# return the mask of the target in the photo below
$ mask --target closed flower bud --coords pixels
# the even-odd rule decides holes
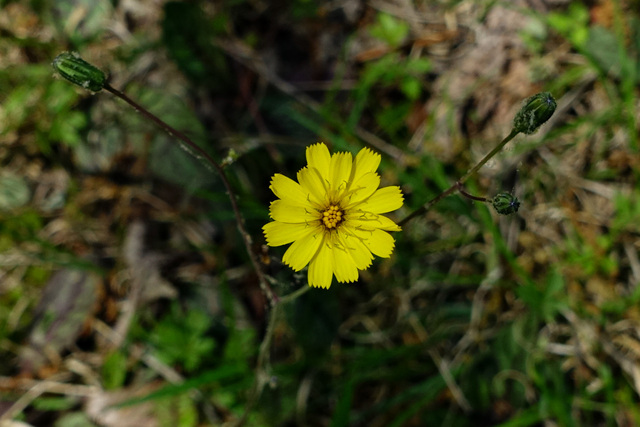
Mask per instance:
[[[524,101],[523,106],[516,115],[513,122],[513,131],[520,132],[527,134],[532,134],[554,114],[557,105],[555,100],[549,92],[542,92],[530,97]]]
[[[504,192],[506,193],[501,193],[495,196],[491,201],[492,204],[497,213],[503,215],[509,215],[518,211],[520,204],[519,200],[511,194]]]
[[[84,60],[76,53],[64,52],[55,58],[52,64],[53,68],[63,77],[67,80],[86,89],[94,92],[98,92],[104,88],[106,80],[105,74],[100,70]]]

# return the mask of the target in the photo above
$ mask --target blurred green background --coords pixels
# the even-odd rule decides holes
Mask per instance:
[[[587,426],[640,425],[640,225],[638,94],[640,79],[640,1],[564,1],[371,0],[316,1],[0,0],[0,426],[71,426]],[[335,284],[328,290],[306,289],[306,272],[295,273],[280,263],[284,248],[266,248],[260,227],[268,220],[269,180],[276,171],[292,177],[305,164],[304,147],[317,141],[354,153],[367,145],[382,154],[382,185],[401,185],[406,204],[393,218],[399,220],[451,185],[509,132],[512,119],[525,98],[539,91],[551,91],[559,103],[555,116],[534,135],[517,137],[466,185],[470,193],[487,196],[510,191],[523,203],[516,215],[498,216],[487,205],[452,195],[395,234],[397,248],[390,259],[377,259],[356,284]],[[55,77],[50,63],[61,51],[75,51],[108,74],[110,83],[186,134],[220,161],[237,152],[236,160],[226,168],[260,261],[280,302],[272,307],[261,291],[220,178],[166,134],[108,93],[92,94]]]

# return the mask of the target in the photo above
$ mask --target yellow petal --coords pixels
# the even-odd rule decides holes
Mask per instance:
[[[373,257],[373,256],[369,250],[361,240],[355,235],[347,233],[343,226],[338,232],[338,238],[340,239],[340,243],[345,247],[353,259],[357,268],[360,270],[365,270],[370,267]]]
[[[330,287],[333,277],[333,270],[334,272],[332,250],[326,242],[321,245],[321,246],[315,256],[312,260],[309,267],[308,276],[309,285],[313,287],[321,287],[327,289]]]
[[[392,254],[395,245],[393,237],[388,232],[377,229],[369,231],[357,229],[349,229],[357,236],[358,236],[372,253],[380,257],[387,258]]]
[[[273,220],[285,223],[309,223],[314,221],[320,219],[320,214],[317,210],[306,207],[293,204],[286,200],[279,199],[270,203],[270,215]]]
[[[308,199],[308,195],[298,183],[287,177],[281,174],[275,174],[272,178],[270,188],[277,197],[299,206],[303,206],[312,207]]]
[[[299,239],[311,232],[314,228],[304,223],[291,224],[274,221],[268,223],[263,226],[263,231],[268,245],[274,247],[284,245],[290,243]]]
[[[309,166],[317,169],[325,181],[329,181],[329,172],[331,156],[329,151],[327,147],[324,143],[319,143],[307,147],[306,152],[306,156],[307,162]]]
[[[335,239],[332,252],[334,264],[334,273],[338,282],[355,282],[358,278],[358,270],[355,262],[345,247],[342,246],[337,238]]]
[[[342,152],[336,153],[331,157],[331,162],[329,170],[329,176],[330,188],[335,192],[336,197],[338,197],[337,193],[346,189],[349,182],[352,166],[352,155],[347,152]]]
[[[352,172],[353,176],[352,179],[354,182],[358,180],[364,175],[368,173],[372,173],[376,171],[379,165],[381,160],[381,156],[377,153],[373,151],[368,148],[363,148],[356,156],[354,163],[354,171]]]
[[[317,168],[308,166],[299,171],[297,176],[300,184],[305,192],[309,194],[312,202],[318,205],[324,204],[324,202],[327,196],[327,187],[326,189],[327,182],[322,177]]]
[[[374,172],[370,172],[361,176],[358,180],[353,182],[350,186],[346,209],[348,209],[360,203],[372,195],[378,187],[380,183],[380,178],[378,174]]]
[[[345,220],[348,221],[348,226],[364,230],[382,229],[388,231],[401,231],[401,228],[390,219],[382,215],[374,214],[365,212],[351,211],[345,216]]]
[[[318,250],[324,238],[320,227],[315,227],[306,235],[301,238],[294,241],[292,245],[288,248],[283,257],[283,262],[295,271],[299,271],[306,266]]]
[[[378,214],[390,212],[400,208],[403,203],[403,197],[400,188],[396,186],[391,186],[378,189],[371,197],[363,202],[358,208],[364,211]]]

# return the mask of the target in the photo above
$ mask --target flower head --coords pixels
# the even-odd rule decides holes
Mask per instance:
[[[380,178],[376,171],[382,156],[364,147],[353,160],[351,153],[343,152],[331,155],[325,143],[317,143],[306,148],[307,165],[297,173],[298,182],[278,173],[272,177],[270,188],[278,198],[270,204],[270,216],[274,220],[263,227],[268,246],[279,246],[292,243],[283,256],[283,262],[296,271],[300,271],[309,263],[308,280],[310,286],[329,288],[334,274],[338,282],[353,282],[358,279],[359,271],[367,269],[371,264],[374,255],[385,258],[390,256],[394,247],[394,239],[387,231],[401,231],[400,227],[382,214],[398,209],[403,205],[403,197],[399,186],[379,188]]]
[[[504,192],[494,196],[491,202],[496,212],[502,215],[509,215],[518,212],[520,205],[519,200],[513,195],[509,193]]]

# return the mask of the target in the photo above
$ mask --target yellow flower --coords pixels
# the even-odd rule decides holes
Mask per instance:
[[[355,159],[347,152],[331,154],[325,144],[319,143],[306,148],[307,165],[297,173],[298,183],[280,173],[272,177],[270,188],[278,198],[270,204],[270,216],[274,220],[263,227],[268,246],[279,246],[292,243],[283,256],[283,262],[296,271],[300,271],[309,263],[308,280],[310,286],[329,288],[334,274],[338,282],[355,282],[358,278],[358,271],[367,269],[371,264],[374,254],[380,257],[389,257],[393,250],[395,241],[387,231],[401,231],[400,227],[382,214],[398,209],[403,205],[403,197],[399,186],[379,188],[380,178],[376,171],[381,159],[380,155],[366,148],[360,150]]]

